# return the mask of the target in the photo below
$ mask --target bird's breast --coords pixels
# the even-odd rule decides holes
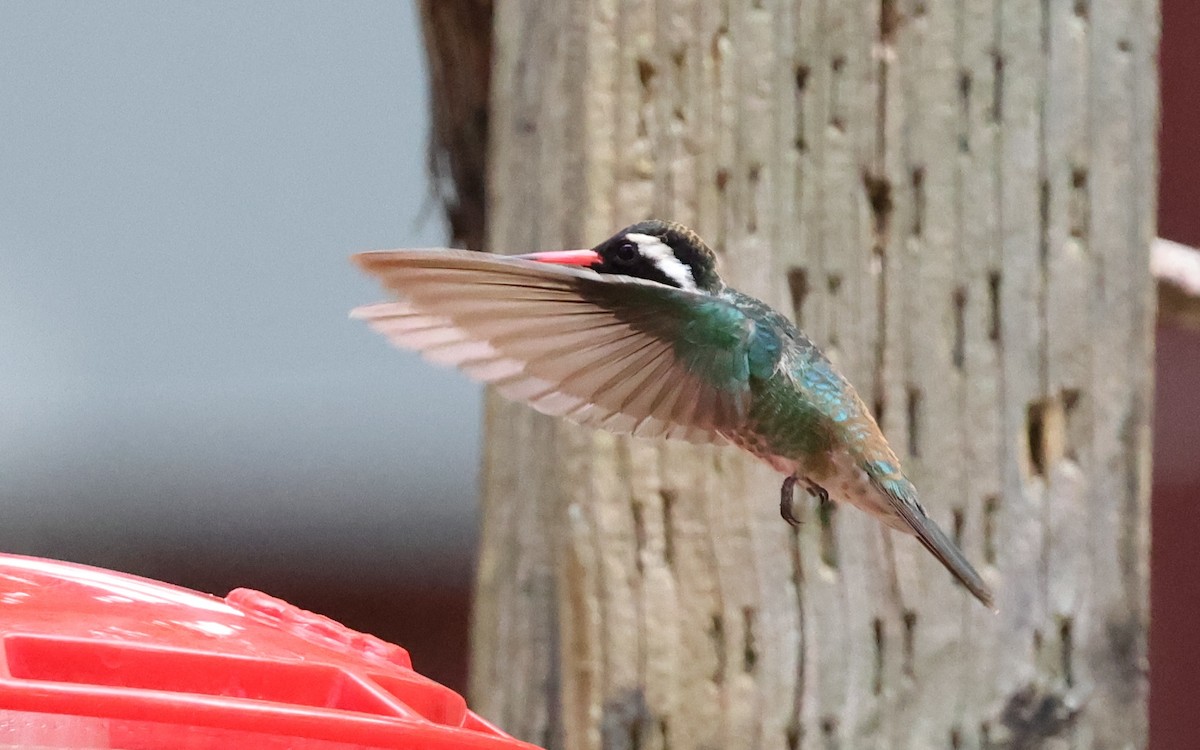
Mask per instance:
[[[739,446],[774,465],[783,461],[798,462],[818,460],[836,446],[837,437],[834,425],[817,404],[805,396],[788,373],[782,372],[753,384],[750,406],[744,424],[733,440]]]

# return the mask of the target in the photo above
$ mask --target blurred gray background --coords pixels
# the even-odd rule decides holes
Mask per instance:
[[[415,8],[398,2],[156,3],[3,2],[0,13],[0,550],[103,565],[223,594],[235,586],[257,587],[409,646],[418,670],[453,684],[461,680],[461,644],[475,533],[479,390],[456,373],[428,367],[413,355],[396,351],[347,316],[350,307],[386,296],[346,261],[357,249],[440,244],[446,236],[426,172],[427,94]]]

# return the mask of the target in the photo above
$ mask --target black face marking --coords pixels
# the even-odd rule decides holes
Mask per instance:
[[[678,224],[657,220],[650,220],[630,226],[594,248],[601,260],[591,267],[598,272],[634,276],[677,288],[692,288],[709,292],[717,292],[724,286],[715,269],[716,258],[713,253],[693,231]],[[660,242],[645,243],[646,237],[656,239]],[[642,238],[640,245],[636,238]]]
[[[645,256],[638,250],[638,244],[619,235],[594,248],[601,259],[599,263],[593,264],[591,268],[601,273],[614,274],[641,278],[677,288],[681,286],[679,282],[664,272],[654,260]]]

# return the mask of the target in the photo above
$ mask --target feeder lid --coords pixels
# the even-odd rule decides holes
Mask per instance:
[[[0,555],[0,746],[160,748],[285,748],[337,750],[354,747],[435,750],[537,750],[534,746],[515,740],[468,710],[461,695],[415,672],[405,649],[257,591],[237,588],[223,599],[148,579],[87,566],[30,557]]]

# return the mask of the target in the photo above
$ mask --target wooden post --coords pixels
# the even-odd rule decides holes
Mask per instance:
[[[1133,748],[1145,745],[1149,422],[1153,302],[1147,250],[1154,233],[1157,7],[1155,0],[752,0],[511,0],[495,4],[488,168],[487,244],[500,253],[589,245],[636,220],[655,215],[691,224],[720,252],[731,283],[792,312],[871,402],[937,522],[956,535],[998,590],[998,616],[973,603],[918,545],[845,508],[824,525],[815,514],[795,533],[777,517],[778,476],[733,451],[621,439],[550,420],[492,398],[487,402],[482,535],[473,628],[471,701],[485,716],[546,748],[914,748]]]

